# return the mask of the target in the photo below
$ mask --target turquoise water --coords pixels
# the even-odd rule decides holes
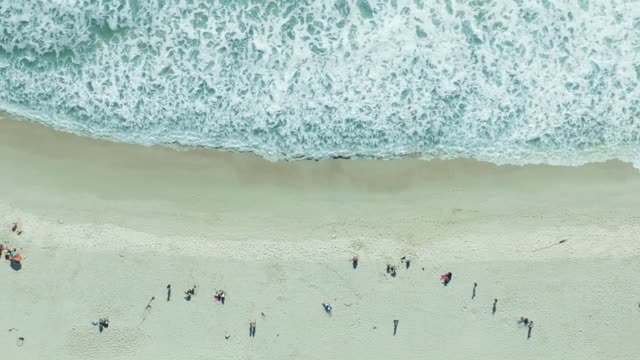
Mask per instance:
[[[128,0],[99,1],[81,0],[0,0],[0,108],[35,120],[49,126],[85,135],[143,144],[177,144],[253,152],[270,159],[345,157],[385,158],[411,156],[426,158],[470,157],[500,163],[541,163],[574,164],[616,158],[636,162],[640,157],[640,4],[634,1],[416,0],[255,1],[251,0]]]

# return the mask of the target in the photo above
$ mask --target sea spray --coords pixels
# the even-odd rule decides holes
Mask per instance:
[[[539,163],[574,164],[616,158],[629,161],[640,159],[640,7],[632,1],[572,1],[448,0],[224,1],[178,1],[0,0],[0,108],[54,127],[85,135],[143,144],[175,144],[254,152],[270,159],[346,157],[385,158],[407,156],[426,158],[469,157],[501,163]]]

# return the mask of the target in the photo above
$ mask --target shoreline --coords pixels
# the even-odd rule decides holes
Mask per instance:
[[[446,154],[442,153],[443,149],[433,150],[394,152],[373,154],[359,153],[333,153],[315,157],[298,153],[293,153],[289,155],[285,153],[260,152],[255,149],[248,149],[232,145],[228,147],[220,146],[194,145],[172,141],[153,143],[143,140],[122,139],[105,133],[101,134],[91,134],[83,129],[73,129],[62,126],[51,126],[43,120],[37,120],[41,117],[34,114],[23,116],[15,112],[0,109],[0,121],[5,119],[22,121],[57,132],[96,141],[155,148],[167,148],[177,151],[207,151],[233,154],[250,155],[271,162],[325,161],[330,160],[387,161],[406,161],[417,160],[431,162],[470,161],[486,164],[501,166],[532,166],[577,167],[610,162],[619,162],[631,165],[640,172],[639,154],[634,145],[627,145],[614,147],[606,146],[599,146],[592,148],[575,149],[571,152],[555,149],[546,149],[542,151],[535,151],[531,149],[527,151],[513,152],[507,157],[497,156],[491,151],[482,155],[469,153],[459,149],[449,148]]]
[[[0,260],[0,287],[12,290],[11,296],[0,297],[0,322],[19,329],[26,341],[16,348],[14,334],[0,335],[0,344],[10,357],[62,359],[227,358],[283,358],[292,359],[428,357],[455,359],[498,359],[517,356],[526,359],[630,359],[640,348],[633,335],[640,330],[640,288],[634,278],[639,269],[640,208],[633,195],[640,190],[640,173],[630,165],[615,161],[570,168],[546,165],[500,166],[469,160],[432,161],[416,160],[339,160],[271,162],[254,155],[203,149],[179,151],[166,147],[146,147],[80,137],[26,122],[0,118],[0,233],[3,240],[23,249],[24,268],[16,273]],[[412,266],[393,279],[384,273],[385,263],[397,263],[401,256],[411,256]],[[531,340],[515,323],[519,316],[527,316],[536,323]],[[112,325],[101,334],[89,323],[108,315]],[[210,300],[215,288],[229,291],[224,307]],[[201,290],[190,303],[181,298],[181,293],[196,283]],[[157,297],[150,317],[141,324],[141,315],[151,296]],[[439,274],[451,270],[455,278],[446,289],[438,282]],[[7,229],[13,221],[19,221],[26,232],[18,238]],[[329,319],[319,305],[325,300],[334,303],[334,315]],[[250,319],[258,319],[256,338],[246,336]],[[175,299],[165,303],[163,296],[167,282],[172,284]],[[348,260],[357,253],[362,261],[355,271]],[[393,319],[400,319],[398,335],[392,336]],[[470,299],[473,282],[478,282],[478,297]],[[491,315],[491,303],[498,297],[498,313]]]

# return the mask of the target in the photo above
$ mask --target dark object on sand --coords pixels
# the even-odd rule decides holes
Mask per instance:
[[[529,321],[528,328],[528,333],[527,338],[528,340],[531,336],[533,325],[533,321]]]
[[[399,325],[399,320],[395,320],[393,321],[394,325],[394,330],[393,335],[395,336],[397,331],[398,323]]]
[[[13,270],[17,271],[21,270],[21,262],[16,260],[12,260],[10,265]]]
[[[561,240],[556,243],[549,245],[545,247],[539,248],[534,250],[533,252],[535,252],[546,249],[562,244],[568,241],[568,239],[564,239],[562,240]]]
[[[396,275],[396,267],[392,265],[388,264],[387,265],[387,270],[386,268],[387,274],[389,274],[393,277],[397,276]]]
[[[155,299],[155,297],[153,295],[152,297],[146,306],[144,311],[143,313],[142,320],[140,324],[141,325],[146,319],[150,314],[152,309],[152,303]]]
[[[11,229],[12,232],[16,232],[17,235],[20,235],[24,232],[21,230],[19,230],[19,226],[18,223],[13,223]]]
[[[187,290],[185,293],[185,300],[190,301],[191,299],[195,294],[196,285],[194,285],[192,289]]]
[[[20,347],[23,345],[25,338],[23,337],[18,337],[16,344],[19,348]]]
[[[167,300],[165,301],[169,302],[171,297],[171,285],[169,285],[171,284],[167,285]]]
[[[498,299],[496,297],[494,300],[492,311],[492,315],[494,315],[496,311]]]
[[[99,331],[102,332],[104,328],[105,329],[109,327],[109,323],[108,319],[104,319],[100,322],[99,327]]]
[[[354,256],[351,261],[352,261],[352,265],[353,269],[356,269],[357,268],[359,259],[358,256]]]
[[[104,329],[108,328],[109,326],[109,322],[108,318],[100,318],[98,321],[93,323],[94,326],[99,326],[99,332],[102,333]]]
[[[472,295],[472,299],[474,299],[476,295],[476,292],[477,284],[478,283],[474,282],[473,292]]]

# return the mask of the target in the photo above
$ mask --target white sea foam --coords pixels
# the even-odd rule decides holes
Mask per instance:
[[[125,0],[118,1],[60,0],[0,0],[0,107],[33,118],[47,125],[87,135],[143,144],[173,143],[255,152],[270,159],[345,156],[381,157],[416,156],[427,158],[471,157],[501,163],[541,163],[573,164],[617,158],[628,161],[639,160],[640,131],[640,6],[634,1],[420,0],[253,1]]]

